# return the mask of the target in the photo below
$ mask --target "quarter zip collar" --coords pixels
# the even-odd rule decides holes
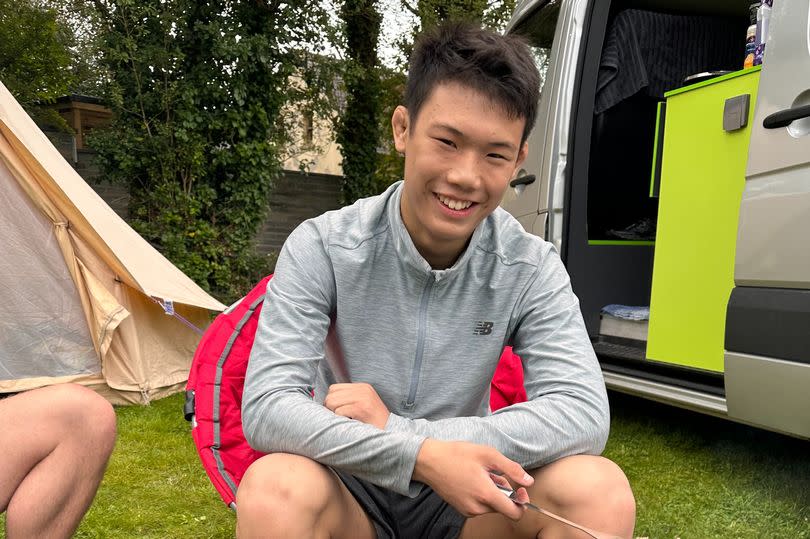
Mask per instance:
[[[410,266],[415,269],[421,274],[430,274],[436,282],[448,279],[459,273],[471,257],[480,240],[483,229],[489,221],[489,217],[485,218],[476,228],[465,250],[451,267],[443,270],[434,270],[418,251],[404,224],[401,214],[401,198],[404,181],[400,181],[395,184],[393,195],[388,200],[387,212],[394,245],[398,255]]]

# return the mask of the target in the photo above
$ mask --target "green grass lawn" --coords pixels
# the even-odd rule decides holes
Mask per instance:
[[[655,538],[810,538],[810,442],[803,441],[718,419],[622,395],[611,393],[611,406],[613,417],[611,435],[605,455],[620,464],[629,478],[637,499],[637,536]]]
[[[638,504],[637,536],[652,538],[810,538],[810,443],[612,393],[613,427],[606,455],[621,464],[634,488]],[[143,407],[118,408],[119,436],[109,467],[93,505],[77,533],[78,538],[233,538],[235,515],[224,506],[202,470],[190,436],[188,424],[182,419],[182,395],[177,395]]]
[[[161,538],[230,538],[234,536],[235,515],[222,502],[203,470],[190,434],[190,426],[182,417],[183,395],[179,394],[156,402],[147,407],[133,406],[116,408],[118,419],[118,440],[104,479],[91,508],[76,534],[77,538]]]

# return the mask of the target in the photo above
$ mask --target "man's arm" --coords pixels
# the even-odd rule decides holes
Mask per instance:
[[[410,419],[391,414],[385,428],[394,432],[413,432],[437,440],[461,440],[491,446],[529,470],[567,455],[584,453],[597,454],[603,450],[609,430],[609,409],[602,375],[581,316],[578,302],[571,289],[569,278],[556,252],[550,250],[544,259],[544,266],[528,286],[517,307],[518,320],[513,341],[514,350],[523,360],[525,384],[528,401],[501,409],[487,417],[467,417],[436,420]]]
[[[334,301],[334,277],[322,240],[314,222],[308,221],[294,231],[285,244],[277,264],[274,278],[270,280],[246,374],[242,408],[243,430],[251,446],[262,452],[286,452],[305,456],[403,494],[416,491],[419,486],[412,483],[412,472],[424,436],[411,432],[385,431],[359,421],[337,415],[311,398],[311,392],[319,363],[324,357],[324,345]]]

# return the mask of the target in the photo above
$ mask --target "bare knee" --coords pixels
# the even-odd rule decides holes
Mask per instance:
[[[594,525],[600,525],[607,530],[615,530],[623,536],[631,534],[634,526],[636,505],[630,484],[619,466],[606,458],[595,456],[580,455],[560,460],[538,471],[536,475],[538,488],[546,488],[545,498],[563,514],[589,514]]]
[[[621,469],[614,462],[602,457],[592,457],[584,467],[583,472],[583,477],[578,488],[573,489],[574,501],[578,501],[604,504],[607,512],[617,514],[628,514],[635,515],[635,500],[629,482]]]
[[[88,388],[75,384],[60,384],[49,388],[49,398],[53,409],[66,432],[66,436],[78,441],[90,452],[106,456],[111,452],[115,442],[116,434],[116,415],[111,405],[107,400]]]
[[[246,472],[238,488],[236,500],[238,519],[255,517],[276,522],[286,515],[293,515],[297,518],[311,519],[314,523],[324,513],[330,502],[336,498],[337,478],[324,466],[308,458],[291,454],[277,453],[262,457],[251,465]]]

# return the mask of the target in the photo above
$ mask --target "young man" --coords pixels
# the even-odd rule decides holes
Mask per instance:
[[[7,539],[24,538],[70,538],[93,500],[114,446],[116,431],[116,417],[111,405],[103,398],[89,389],[73,384],[63,384],[29,391],[0,400],[0,512],[6,511],[6,535]]]
[[[255,462],[246,472],[237,495],[237,535],[241,537],[436,538],[576,537],[578,532],[512,502],[495,485],[508,479],[518,490],[518,501],[528,500],[589,527],[624,537],[632,536],[635,506],[627,480],[615,464],[598,456],[607,439],[609,415],[604,383],[565,270],[551,245],[528,234],[498,204],[527,153],[526,139],[534,122],[539,93],[539,76],[527,46],[515,38],[498,36],[468,25],[446,25],[419,39],[412,57],[403,107],[397,107],[392,120],[396,149],[405,155],[404,180],[381,195],[303,223],[286,241],[268,290],[246,377],[242,414],[245,434],[256,449],[273,453]],[[523,361],[528,401],[489,414],[489,385],[504,343],[512,345]]]

